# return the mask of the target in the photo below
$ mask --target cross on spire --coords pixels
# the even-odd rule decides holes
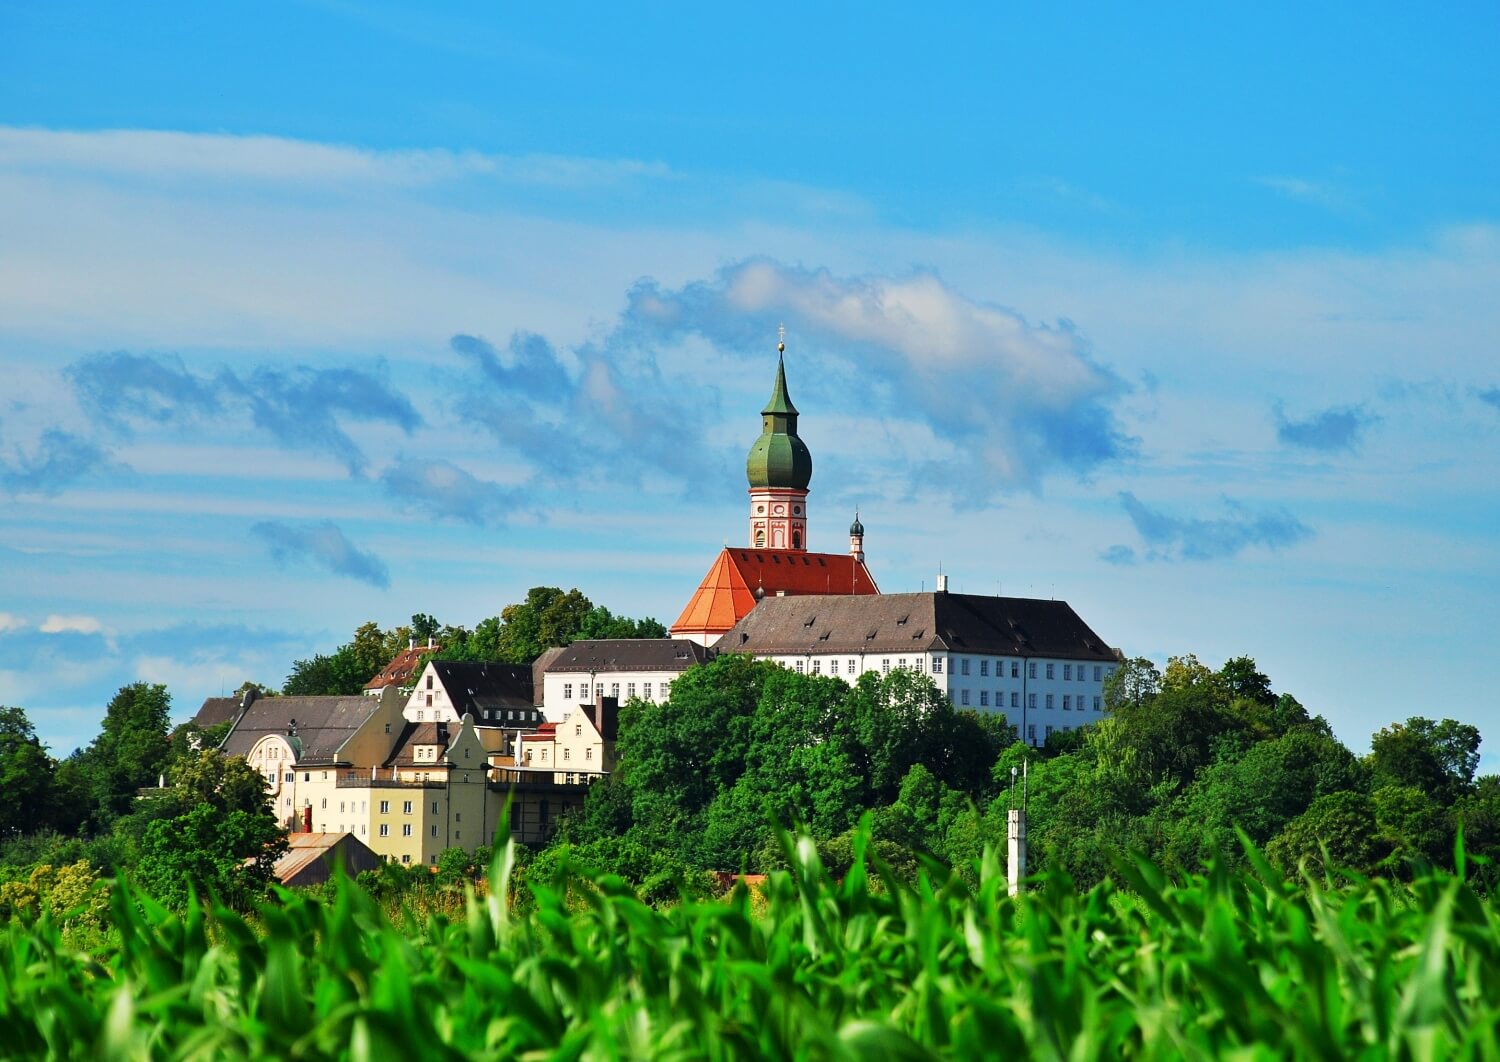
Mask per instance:
[[[778,353],[784,353],[785,347],[784,341],[785,335],[785,329],[784,324],[778,324]]]

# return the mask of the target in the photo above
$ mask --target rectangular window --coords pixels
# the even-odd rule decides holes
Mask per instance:
[[[970,661],[967,657],[960,660],[960,671],[961,675],[966,676],[970,674]]]
[[[413,826],[410,824],[403,824],[403,837],[409,837],[413,835]]]
[[[650,681],[643,684],[643,696],[645,700],[653,700],[653,685]]]
[[[572,699],[573,687],[571,683],[565,683],[563,686],[563,699],[568,700]]]
[[[968,706],[970,702],[970,691],[964,688],[961,692],[961,702],[963,706]]]
[[[633,682],[627,684],[627,697],[633,699],[637,696],[637,684]]]
[[[1034,710],[1037,706],[1037,695],[1034,693],[1028,693],[1027,698],[1027,706],[1029,710]]]
[[[836,658],[830,660],[829,674],[834,675],[839,675],[839,662]]]
[[[389,825],[384,823],[379,825],[379,831],[378,829],[379,836],[384,837],[389,836]]]
[[[932,663],[932,674],[942,674],[944,663],[943,658],[935,657]]]
[[[794,663],[796,673],[800,674],[804,673],[804,661],[799,657]]]
[[[413,802],[409,800],[403,802],[403,813],[409,815],[413,812]]]
[[[1018,691],[1012,691],[1011,696],[1011,707],[1019,707],[1020,702],[1019,701],[1020,695]]]
[[[342,813],[346,811],[345,802],[341,801],[339,810]]]
[[[410,854],[404,854],[401,858],[402,864],[410,864],[411,860]]]
[[[602,683],[595,684],[594,691],[596,697],[602,697],[604,693],[604,687]]]
[[[328,801],[327,798],[322,798],[321,803],[321,808],[326,809],[328,805]]]
[[[1049,681],[1055,678],[1055,665],[1049,661],[1046,665],[1046,677]]]
[[[1093,698],[1093,711],[1101,711],[1101,699],[1098,695]]]
[[[856,662],[854,658],[850,658],[847,662],[846,671],[847,674],[852,675],[856,673]]]
[[[1062,709],[1066,711],[1071,711],[1071,696],[1064,694],[1062,700]]]
[[[987,690],[980,690],[980,706],[984,707],[988,706],[988,697],[989,695]]]
[[[1028,724],[1027,731],[1027,739],[1030,744],[1035,745],[1036,743],[1036,728],[1034,724]]]
[[[426,695],[426,707],[432,707],[433,701],[432,695],[430,693]]]
[[[1055,707],[1054,696],[1051,692],[1045,695],[1045,706],[1049,711]]]
[[[1064,664],[1063,669],[1063,679],[1069,682],[1072,678],[1072,664]]]
[[[434,838],[438,836],[438,828],[435,824],[430,827],[430,836],[434,837]]]
[[[987,677],[989,673],[989,661],[986,659],[981,659],[980,664],[980,675],[983,677]]]
[[[1101,681],[1102,666],[1096,664],[1094,667],[1093,681],[1097,682]]]
[[[593,748],[594,747],[590,746],[585,749],[585,759],[591,762],[592,756]]]
[[[921,672],[925,670],[925,658],[921,657],[917,657],[915,660],[915,671]]]
[[[1020,678],[1020,661],[1011,661],[1011,678]]]
[[[582,728],[581,724],[575,724],[575,736],[582,736]]]
[[[821,673],[821,659],[815,658],[812,662],[812,667],[811,672],[816,675]]]
[[[882,658],[882,673],[888,673],[890,669],[890,658]]]
[[[620,685],[617,681],[611,684],[611,696],[617,699],[619,697]]]
[[[438,801],[433,801],[431,806],[432,814],[438,814],[440,805]]]
[[[1027,667],[1028,669],[1028,679],[1037,679],[1037,667],[1035,661],[1028,661]]]
[[[571,749],[567,748],[564,748],[563,753],[564,753],[563,758],[566,762],[571,759]]]

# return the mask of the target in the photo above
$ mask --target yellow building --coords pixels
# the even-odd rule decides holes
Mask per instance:
[[[492,842],[509,799],[512,834],[520,842],[536,845],[549,840],[562,813],[581,806],[586,784],[510,769],[512,761],[487,742],[469,714],[456,723],[410,722],[403,715],[407,699],[391,686],[378,697],[247,697],[222,745],[227,755],[241,755],[267,779],[268,798],[278,819],[292,832],[351,833],[387,861],[434,865],[441,851],[453,847],[469,851]]]

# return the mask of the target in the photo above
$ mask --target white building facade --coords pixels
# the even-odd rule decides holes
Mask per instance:
[[[547,720],[561,724],[580,706],[597,704],[602,698],[614,698],[622,704],[634,699],[658,703],[668,700],[672,683],[687,668],[710,659],[713,652],[700,644],[682,639],[605,639],[577,641],[566,647],[544,666],[542,702]]]
[[[719,648],[771,660],[801,674],[835,676],[853,685],[863,673],[907,669],[928,676],[956,707],[1004,714],[1023,742],[1040,747],[1053,733],[1076,729],[1103,717],[1103,685],[1120,663],[1118,651],[1108,648],[1065,602],[936,593],[833,598],[782,598],[764,600],[720,641]]]

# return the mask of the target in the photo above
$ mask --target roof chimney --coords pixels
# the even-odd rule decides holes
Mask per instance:
[[[939,573],[936,578],[936,583],[935,592],[940,593],[948,593],[948,575]]]

